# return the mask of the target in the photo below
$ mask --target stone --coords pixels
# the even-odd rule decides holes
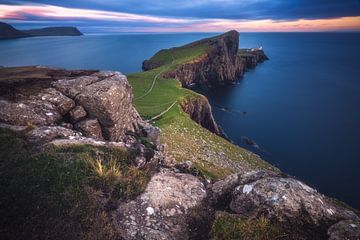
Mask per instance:
[[[206,191],[204,185],[195,177],[191,175],[170,172],[166,173],[159,173],[153,176],[148,185],[144,193],[134,200],[126,204],[120,205],[113,217],[115,225],[121,232],[123,239],[144,239],[148,240],[163,239],[188,239],[189,231],[186,221],[188,211],[193,208],[200,205],[206,197]],[[131,225],[127,220],[127,216],[134,216],[134,220]]]
[[[95,75],[91,75],[89,76],[81,76],[76,78],[70,79],[67,78],[61,79],[53,83],[53,86],[58,90],[63,93],[67,96],[73,99],[75,99],[77,95],[81,93],[85,88],[86,86],[101,80]]]
[[[84,136],[95,139],[96,140],[104,140],[103,136],[102,135],[102,130],[100,125],[97,119],[88,119],[84,120],[75,124],[75,129],[83,133]]]
[[[157,127],[155,127],[148,123],[145,123],[142,129],[142,134],[143,136],[148,138],[152,143],[156,145],[160,145],[160,129]]]
[[[23,134],[32,129],[28,126],[21,126],[13,125],[2,123],[0,123],[0,128],[2,129],[6,129],[18,134],[22,135]]]
[[[345,220],[337,223],[332,226],[328,229],[329,240],[356,240],[360,239],[360,222],[356,221],[349,220]]]
[[[73,123],[75,123],[85,118],[87,114],[85,110],[82,106],[77,106],[69,112],[70,120]]]
[[[265,177],[271,177],[282,176],[282,174],[278,172],[275,172],[267,170],[262,170],[258,171],[251,171],[247,173],[241,174],[237,173],[229,176],[222,180],[215,182],[211,187],[211,194],[210,199],[213,205],[225,205],[230,203],[232,193],[236,186],[250,182],[258,180]]]
[[[254,172],[251,174],[247,174],[244,179],[240,179],[241,184],[236,187],[233,191],[230,206],[231,210],[238,214],[242,214],[249,217],[258,217],[263,216],[280,222],[293,224],[313,226],[317,226],[329,224],[342,219],[358,219],[355,213],[340,206],[335,204],[323,195],[319,193],[314,189],[299,181],[292,178],[266,175],[262,174],[263,178],[259,178],[261,174]]]
[[[77,135],[75,136],[71,136],[67,138],[61,139],[54,139],[46,145],[50,145],[60,147],[79,146],[86,145],[90,145],[96,147],[105,147],[121,149],[125,149],[126,147],[125,143],[121,142],[113,142],[101,141],[95,140],[91,138],[82,137],[82,136]]]
[[[40,126],[49,125],[53,125],[61,120],[62,117],[56,106],[51,103],[47,101],[37,100],[27,100],[16,102],[12,102],[5,100],[0,100],[0,121],[8,124],[25,126],[30,125]]]
[[[26,134],[27,139],[31,142],[37,142],[42,144],[47,143],[55,139],[64,138],[68,138],[78,136],[80,134],[70,129],[58,126],[44,126],[42,127],[36,128],[32,130]]]
[[[36,99],[44,101],[47,101],[55,105],[58,109],[60,114],[64,115],[68,112],[73,108],[75,107],[75,102],[70,98],[53,88],[49,88],[45,89],[36,96],[31,96],[30,99]]]
[[[103,137],[107,140],[114,141],[120,141],[124,139],[127,132],[129,131],[134,132],[138,130],[138,124],[141,120],[140,116],[132,105],[132,90],[125,76],[118,72],[107,71],[95,73],[89,76],[84,76],[71,79],[62,79],[57,81],[53,84],[56,89],[76,100],[77,104],[81,105],[86,111],[89,117],[98,119],[99,122],[102,128]]]

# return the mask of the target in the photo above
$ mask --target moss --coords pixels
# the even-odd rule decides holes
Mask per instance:
[[[261,217],[258,219],[242,219],[229,214],[222,214],[216,218],[212,225],[211,234],[211,239],[216,240],[262,240],[285,239],[290,239],[288,235],[284,234],[282,229],[278,225],[270,223],[270,221],[265,218]]]
[[[115,202],[121,200],[134,198],[143,191],[150,178],[146,170],[141,170],[127,164],[127,153],[124,149],[101,147],[96,147],[85,145],[62,148],[53,147],[41,152],[35,152],[30,151],[24,141],[8,131],[0,129],[0,183],[2,191],[0,198],[0,213],[2,217],[0,221],[1,234],[6,239],[97,239],[112,239],[116,232],[105,209],[107,201]],[[119,186],[124,190],[119,194]]]

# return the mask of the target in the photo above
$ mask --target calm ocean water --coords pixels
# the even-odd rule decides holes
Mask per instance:
[[[208,97],[213,106],[215,117],[230,139],[241,146],[260,154],[263,158],[286,172],[301,179],[325,193],[360,208],[360,56],[360,33],[243,33],[239,44],[244,48],[262,45],[270,59],[245,75],[236,85],[219,87],[211,89],[197,89]],[[126,73],[140,71],[142,61],[150,57],[158,50],[184,44],[213,34],[193,33],[195,34],[133,34],[111,35],[91,35],[79,37],[52,37],[34,38],[0,41],[0,65],[7,66],[36,65],[48,65],[75,69],[84,68],[89,69],[116,70]],[[244,136],[252,139],[258,144],[259,148],[248,146],[241,141]]]

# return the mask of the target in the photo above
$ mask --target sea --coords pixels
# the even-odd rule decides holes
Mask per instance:
[[[332,33],[240,33],[240,48],[250,48],[262,46],[269,60],[246,72],[242,79],[238,79],[235,84],[226,86],[215,86],[211,88],[198,87],[194,89],[207,96],[212,106],[214,117],[229,139],[240,146],[254,152],[283,171],[303,181],[327,195],[338,199],[360,210],[360,33]],[[89,34],[78,37],[39,37],[0,41],[0,66],[40,65],[61,67],[71,69],[95,69],[120,71],[125,74],[141,71],[142,61],[149,58],[160,49],[178,46],[206,37],[217,35],[217,33],[125,33],[121,34]]]

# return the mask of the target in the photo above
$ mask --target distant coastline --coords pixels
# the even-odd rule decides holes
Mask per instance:
[[[0,40],[9,39],[13,39],[30,37],[49,36],[80,36],[84,34],[75,27],[50,27],[38,29],[23,30],[19,30],[15,28],[9,24],[2,22],[0,22]]]

